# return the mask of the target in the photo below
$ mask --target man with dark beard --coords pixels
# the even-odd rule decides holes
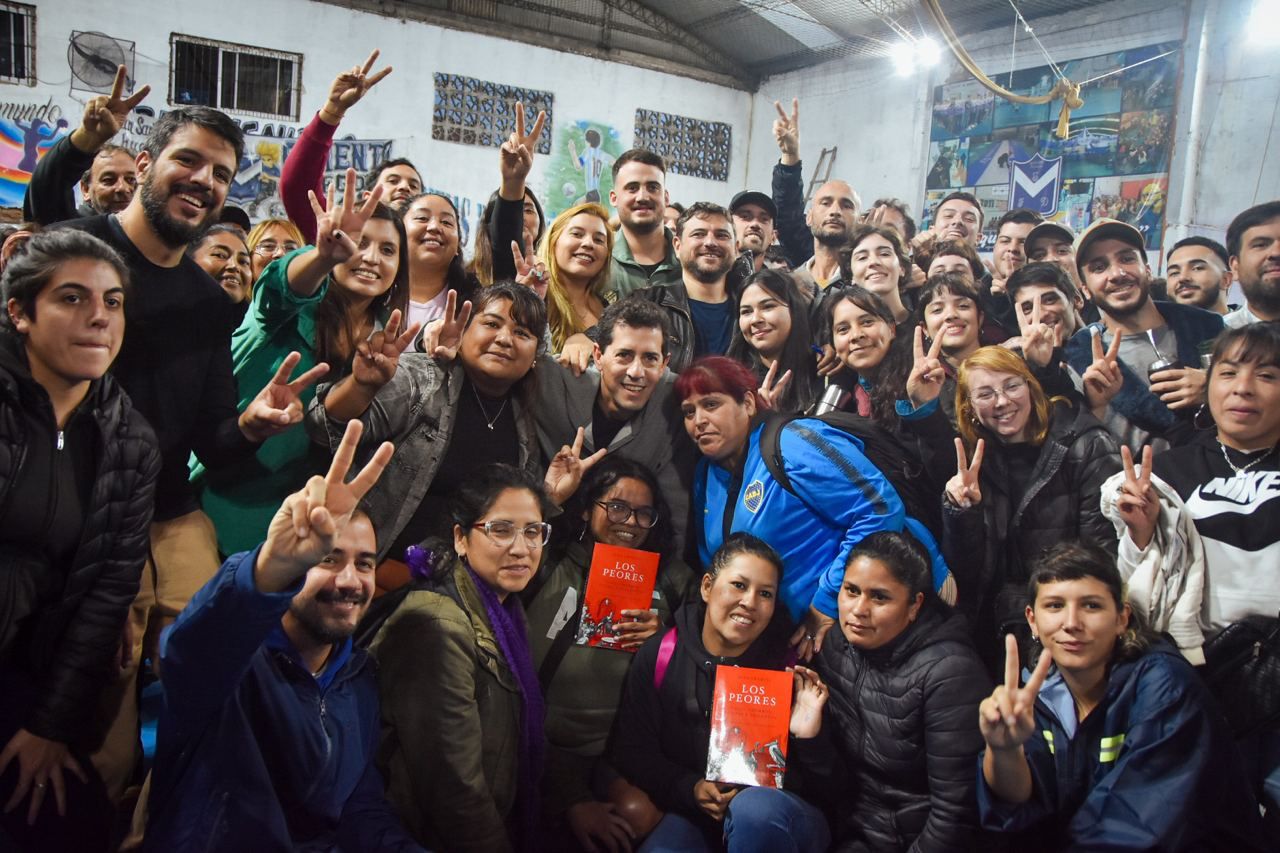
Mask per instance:
[[[1225,318],[1227,327],[1236,328],[1255,322],[1280,320],[1280,201],[1272,201],[1254,206],[1235,217],[1227,231],[1227,247],[1233,273],[1240,284],[1246,299],[1246,304]]]
[[[681,279],[680,264],[673,245],[671,233],[664,225],[664,214],[669,201],[665,186],[665,163],[659,155],[649,150],[636,148],[625,151],[612,164],[613,186],[610,192],[610,202],[616,209],[620,225],[619,239],[615,239],[611,262],[610,288],[620,299],[644,287],[677,284]]]
[[[146,849],[164,851],[200,849],[223,851],[277,850],[418,851],[422,849],[407,836],[384,796],[384,783],[372,760],[380,732],[378,692],[372,663],[350,639],[372,596],[378,549],[374,527],[357,505],[391,458],[391,446],[385,443],[352,481],[345,481],[361,428],[355,420],[348,427],[325,479],[317,476],[285,500],[269,526],[266,542],[254,550],[231,556],[191,602],[162,640],[164,704],[159,723]]]
[[[671,331],[669,369],[677,373],[702,355],[723,354],[727,351],[736,317],[727,285],[727,277],[737,257],[733,225],[729,212],[718,204],[698,202],[689,206],[677,221],[677,231],[673,243],[682,268],[682,280],[677,283],[647,288],[639,293],[667,310]]]
[[[1156,302],[1150,298],[1151,275],[1142,234],[1130,224],[1100,218],[1081,234],[1075,250],[1080,277],[1102,315],[1102,322],[1082,328],[1066,345],[1067,362],[1082,376],[1089,408],[1097,413],[1109,405],[1106,426],[1137,455],[1145,443],[1157,451],[1188,442],[1193,434],[1192,415],[1205,401],[1206,370],[1201,369],[1201,345],[1215,338],[1223,329],[1222,317],[1201,309],[1167,302]],[[1105,354],[1117,334],[1121,336],[1117,358]]]
[[[843,181],[835,180],[824,183],[814,195],[806,220],[812,239],[812,257],[792,272],[802,292],[814,300],[840,277],[840,252],[848,246],[854,230],[859,221],[860,205],[859,197],[850,185]]]
[[[1216,241],[1206,237],[1192,236],[1176,242],[1166,256],[1165,273],[1170,297],[1180,304],[1202,308],[1225,316],[1229,311],[1226,297],[1232,281],[1229,259],[1226,248]]]
[[[157,486],[149,559],[130,615],[131,663],[116,686],[118,712],[95,762],[113,798],[122,795],[139,756],[134,685],[145,638],[153,645],[161,627],[177,615],[192,595],[217,571],[219,561],[215,533],[188,480],[188,461],[192,452],[210,468],[251,455],[263,440],[302,420],[301,390],[324,371],[312,371],[290,384],[288,374],[298,358],[286,359],[276,377],[239,413],[229,340],[236,323],[234,307],[220,287],[185,252],[189,243],[209,224],[217,222],[243,149],[243,133],[227,115],[206,107],[184,107],[167,113],[155,123],[137,160],[140,187],[123,212],[69,221],[60,226],[87,231],[112,246],[130,268],[132,291],[126,305],[127,333],[112,373],[156,432],[163,463]]]

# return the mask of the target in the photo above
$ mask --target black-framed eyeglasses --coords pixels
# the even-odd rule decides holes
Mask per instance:
[[[644,529],[650,529],[655,526],[658,520],[657,512],[653,507],[647,506],[633,507],[626,502],[614,500],[615,501],[596,501],[595,504],[605,509],[608,520],[615,524],[626,524],[633,516],[637,525]]]
[[[531,523],[521,527],[510,521],[504,520],[491,520],[483,523],[473,524],[471,528],[482,530],[493,544],[505,548],[510,547],[514,543],[518,532],[522,536],[528,546],[540,548],[546,545],[551,535],[551,525],[546,522]]]

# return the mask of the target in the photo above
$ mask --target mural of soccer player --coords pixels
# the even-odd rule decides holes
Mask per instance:
[[[576,168],[584,174],[586,192],[583,201],[599,203],[601,199],[600,188],[600,176],[612,166],[613,158],[601,149],[602,137],[596,129],[588,128],[583,135],[587,146],[579,155],[572,139],[568,140],[570,157]]]

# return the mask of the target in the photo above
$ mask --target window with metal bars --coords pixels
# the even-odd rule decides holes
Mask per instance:
[[[35,85],[35,30],[36,10],[34,6],[10,2],[0,2],[0,82]]]
[[[169,100],[176,105],[201,105],[263,117],[298,121],[302,55],[176,34],[171,35],[170,89]]]

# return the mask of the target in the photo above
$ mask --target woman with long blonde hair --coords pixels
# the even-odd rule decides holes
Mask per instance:
[[[1003,347],[986,346],[969,356],[958,369],[955,397],[956,416],[960,437],[956,439],[957,473],[946,484],[943,499],[943,552],[958,582],[958,604],[970,619],[979,652],[993,674],[1000,673],[1003,662],[1003,634],[1014,632],[1021,641],[1029,636],[1023,611],[1029,564],[1043,548],[1064,540],[1084,539],[1116,556],[1118,544],[1114,526],[1101,512],[1099,490],[1104,480],[1121,469],[1118,446],[1106,429],[1085,408],[1060,397],[1048,398],[1023,358]]]
[[[546,297],[548,324],[551,330],[553,352],[559,353],[568,338],[593,326],[614,295],[606,292],[615,233],[609,228],[609,213],[597,203],[583,203],[564,210],[552,223],[538,249],[538,258],[545,266],[548,286]]]

